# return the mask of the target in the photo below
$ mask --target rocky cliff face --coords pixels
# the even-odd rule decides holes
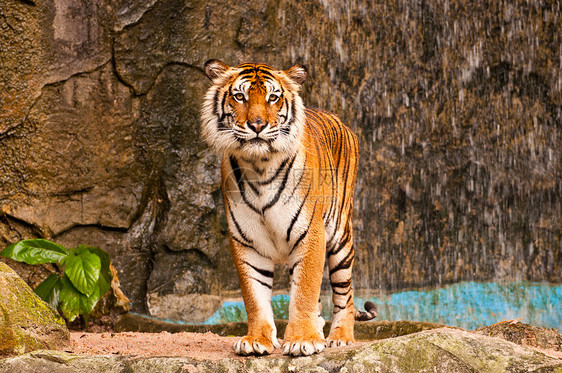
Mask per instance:
[[[361,160],[355,204],[356,288],[395,288],[490,278],[562,281],[561,233],[562,135],[561,11],[554,1],[485,2],[439,1],[418,3],[294,1],[239,2],[171,0],[113,1],[51,0],[6,0],[0,6],[0,244],[34,236],[50,238],[66,245],[99,245],[110,252],[127,295],[133,300],[133,309],[162,316],[191,314],[194,302],[212,310],[223,296],[237,292],[236,274],[228,253],[218,174],[219,158],[208,150],[199,137],[198,107],[208,83],[200,67],[208,58],[218,58],[232,64],[247,60],[263,61],[283,69],[300,62],[311,72],[303,93],[305,102],[337,113],[361,138]]]

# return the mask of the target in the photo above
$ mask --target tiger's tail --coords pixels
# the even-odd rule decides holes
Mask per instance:
[[[366,311],[363,311],[355,310],[355,320],[358,321],[367,321],[377,317],[378,313],[377,308],[375,304],[371,302],[366,302],[364,306],[365,310]]]

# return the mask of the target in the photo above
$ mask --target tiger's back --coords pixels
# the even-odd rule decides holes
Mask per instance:
[[[341,122],[337,116],[320,109],[305,108],[306,120],[305,139],[303,143],[306,152],[306,144],[314,143],[315,147],[315,153],[318,163],[310,172],[320,172],[319,181],[323,196],[328,197],[331,202],[324,214],[324,219],[327,232],[327,246],[335,244],[338,237],[334,236],[337,230],[348,230],[351,235],[353,199],[358,165],[358,155],[359,149],[357,137],[348,127]]]
[[[286,71],[278,71],[261,64],[244,64],[231,68],[214,59],[206,64],[206,70],[214,85],[207,94],[203,112],[203,133],[208,143],[223,152],[222,185],[230,237],[230,249],[238,272],[248,318],[248,335],[236,343],[235,351],[242,355],[270,353],[278,344],[270,301],[275,263],[288,263],[291,280],[289,323],[285,333],[284,354],[307,355],[321,351],[326,344],[322,330],[324,322],[320,315],[319,295],[324,264],[327,257],[334,302],[333,324],[327,340],[331,346],[353,342],[353,321],[360,314],[354,310],[351,277],[354,256],[352,230],[353,195],[357,170],[358,139],[335,115],[316,109],[305,109],[297,91],[307,72],[298,65]]]

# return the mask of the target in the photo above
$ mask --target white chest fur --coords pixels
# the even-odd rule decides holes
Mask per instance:
[[[308,225],[306,209],[304,202],[305,194],[302,189],[308,186],[303,180],[304,168],[304,158],[297,153],[296,155],[279,157],[265,161],[251,161],[232,157],[228,159],[226,179],[223,185],[229,209],[229,227],[231,235],[243,242],[250,244],[257,251],[265,257],[271,258],[274,262],[283,263],[287,261],[294,244],[302,234]]]

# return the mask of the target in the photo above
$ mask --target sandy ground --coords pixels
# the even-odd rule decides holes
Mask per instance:
[[[163,332],[157,333],[124,332],[120,333],[106,332],[100,333],[70,332],[70,345],[66,352],[84,355],[112,355],[142,357],[186,357],[204,360],[218,360],[226,358],[244,359],[248,357],[238,357],[233,351],[232,346],[239,337],[222,337],[212,333],[190,333],[186,332],[174,333]],[[562,359],[562,352],[549,349],[533,348],[538,351],[555,358]],[[358,342],[349,346],[328,349],[331,350],[344,350],[354,348],[368,342]],[[274,350],[273,356],[281,356],[281,349]]]
[[[112,355],[146,357],[162,356],[171,357],[187,357],[205,360],[217,360],[225,358],[232,358],[245,359],[234,353],[232,347],[239,337],[222,337],[212,333],[190,333],[186,332],[174,333],[163,332],[159,333],[148,333],[128,332],[116,333],[108,332],[98,333],[70,332],[70,347],[64,351],[82,355]],[[343,350],[356,347],[366,342],[358,342],[350,346],[331,348],[330,350],[338,349]],[[282,349],[276,348],[272,356],[282,356]]]
[[[239,337],[221,337],[212,333],[191,333],[183,332],[171,334],[167,332],[155,333],[144,333],[132,332],[114,333],[110,332],[98,333],[70,332],[70,347],[65,351],[83,355],[120,355],[144,357],[155,356],[189,357],[199,359],[216,360],[228,357],[237,357],[232,350],[232,346]]]

